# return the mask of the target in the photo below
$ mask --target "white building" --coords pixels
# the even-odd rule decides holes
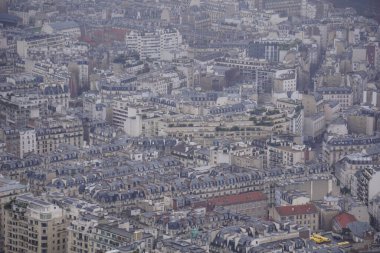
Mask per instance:
[[[284,70],[277,70],[275,74],[274,88],[274,92],[279,93],[290,92],[294,92],[296,91],[297,79],[297,74],[295,70],[293,69],[286,69]]]
[[[174,29],[161,29],[156,32],[137,32],[133,31],[126,35],[125,41],[128,48],[137,51],[139,54],[141,59],[147,59],[145,58],[156,59],[160,59],[169,52],[174,50],[178,50],[180,45],[182,44],[182,37],[178,31]]]
[[[19,130],[20,138],[20,158],[22,158],[28,153],[32,153],[36,151],[37,149],[36,135],[36,131],[33,129],[22,129],[24,130]]]

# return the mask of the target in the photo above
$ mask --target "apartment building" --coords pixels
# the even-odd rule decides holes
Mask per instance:
[[[248,47],[247,54],[250,57],[256,59],[266,60],[269,62],[279,62],[280,58],[280,54],[281,46],[284,43],[280,41],[262,40],[258,40],[250,43]]]
[[[353,92],[351,87],[343,86],[341,87],[318,87],[316,91],[323,96],[323,100],[327,100],[336,101],[340,104],[342,109],[346,109],[351,106],[353,105]]]
[[[20,148],[19,157],[22,158],[27,154],[36,152],[37,149],[36,132],[34,129],[21,129],[20,131],[19,129],[20,141]]]
[[[147,89],[151,90],[154,94],[160,95],[164,95],[171,94],[173,87],[173,83],[170,78],[169,78],[162,76],[153,76],[142,79],[140,85],[141,85],[141,89]]]
[[[313,115],[317,113],[323,112],[324,106],[323,96],[321,94],[317,93],[310,93],[306,94],[302,94],[302,105],[304,109],[304,113],[305,117],[307,117]]]
[[[12,129],[14,128],[3,128],[0,134],[1,138],[5,143],[5,147],[6,151],[19,157],[23,159],[26,154],[36,152],[37,148],[36,143],[36,132],[34,129],[30,128]]]
[[[379,184],[380,186],[380,168],[375,166],[367,166],[367,167],[361,170],[355,175],[357,179],[357,184],[356,195],[360,201],[361,201],[366,205],[368,206],[369,202],[380,192]]]
[[[287,69],[285,70],[280,70],[276,71],[275,75],[274,84],[274,92],[277,93],[292,92],[296,91],[297,85],[297,74],[295,70],[293,69]]]
[[[20,95],[0,98],[0,122],[7,126],[15,127],[19,128],[22,127],[26,127],[33,121],[38,119],[43,116],[47,115],[48,100],[45,98],[35,94],[29,94],[28,96],[24,95]]]
[[[78,118],[71,116],[61,116],[63,117],[49,118],[41,124],[37,126],[36,131],[36,143],[37,141],[36,149],[36,153],[41,154],[49,153],[57,149],[60,144],[67,144],[72,145],[78,147],[82,147],[84,142],[83,137],[84,131],[82,121]]]
[[[107,111],[110,111],[110,105],[102,102],[102,100],[95,97],[84,97],[83,100],[83,109],[86,114],[92,119],[95,120],[99,120],[103,121],[106,120],[107,116]]]
[[[376,115],[361,113],[362,114],[352,115],[348,115],[347,118],[347,125],[348,129],[351,133],[356,134],[374,135],[375,132],[377,127],[376,124]]]
[[[355,174],[359,171],[364,169],[372,164],[373,162],[371,158],[363,155],[360,153],[354,153],[346,156],[341,160],[335,164],[335,175],[338,180],[340,184],[339,184],[341,189],[346,189],[351,190],[351,194],[356,197],[356,190],[357,186],[354,184],[358,183],[356,181]]]
[[[117,126],[120,127],[124,127],[124,124],[128,117],[128,106],[131,102],[128,100],[121,98],[120,99],[116,99],[112,101],[112,123]]]
[[[276,204],[280,206],[295,205],[301,205],[308,204],[310,201],[310,195],[304,191],[302,191],[295,189],[290,189],[292,190],[280,191],[276,191]]]
[[[284,13],[285,14],[289,16],[299,16],[302,14],[303,0],[263,0],[265,1],[259,0],[259,3],[257,4],[259,9],[272,10],[276,12]]]
[[[107,80],[106,82],[101,85],[101,93],[105,95],[129,95],[137,90],[137,77],[132,75],[126,74],[119,76],[114,76],[108,79]]]
[[[53,83],[47,84],[47,83],[41,87],[41,91],[44,97],[47,99],[48,107],[51,108],[57,112],[61,112],[66,110],[69,106],[69,102],[70,96],[68,86],[63,84]]]
[[[0,132],[1,134],[1,138],[4,143],[5,147],[4,148],[8,153],[13,154],[19,156],[20,148],[20,137],[19,132],[17,129],[9,128],[2,128]]]
[[[314,140],[318,138],[321,138],[326,129],[326,122],[324,113],[315,113],[315,114],[305,117],[303,123],[304,123],[303,128],[303,130],[304,136],[308,137]]]
[[[370,147],[375,144],[380,143],[380,136],[354,136],[346,135],[344,136],[328,136],[324,139],[323,144],[323,157],[324,161],[331,165],[335,163],[349,154],[355,152],[359,152]]]
[[[49,253],[63,253],[67,252],[66,245],[67,232],[66,228],[68,224],[67,223],[64,215],[64,211],[60,207],[28,194],[16,196],[16,199],[7,206],[6,206],[4,211],[5,217],[5,253],[21,252],[30,253],[34,252]]]
[[[267,166],[272,167],[277,167],[290,166],[298,164],[303,164],[308,161],[312,159],[311,149],[303,145],[284,145],[277,143],[268,143],[267,154]]]
[[[160,125],[161,118],[160,114],[155,110],[151,108],[133,108],[129,108],[130,112],[124,124],[124,131],[131,136],[137,137],[138,136],[144,136],[148,137],[152,136],[163,135],[160,128],[161,124]]]
[[[155,59],[161,59],[161,58],[165,51],[178,50],[180,45],[182,44],[182,37],[178,30],[174,29],[161,29],[155,32],[139,32],[133,31],[126,35],[125,39],[127,47],[138,52],[141,59],[148,59],[146,58]]]
[[[275,75],[276,70],[271,68],[270,67],[268,61],[261,61],[257,59],[245,58],[234,59],[230,58],[224,58],[226,59],[221,59],[216,62],[216,65],[223,66],[240,69],[239,70],[243,78],[253,82],[253,86],[255,93],[271,93],[273,88],[273,82]]]
[[[4,228],[5,230],[5,222],[6,222],[4,214],[4,209],[7,204],[13,200],[20,194],[27,192],[29,189],[29,187],[25,185],[19,183],[18,181],[12,180],[5,178],[0,178],[0,236],[1,234],[0,241],[0,246],[2,250],[4,247],[5,233]]]
[[[68,253],[91,253],[90,243],[90,239],[94,232],[95,228],[98,224],[98,217],[91,215],[84,215],[76,219],[71,221],[70,225],[68,228],[68,243],[67,247]]]
[[[284,222],[289,221],[294,222],[300,226],[308,227],[313,231],[319,231],[319,216],[317,208],[314,204],[305,204],[303,205],[298,205],[278,206],[273,208],[272,213],[272,218],[276,221],[280,222]]]
[[[32,48],[45,47],[52,47],[62,45],[64,44],[66,40],[64,35],[58,34],[54,35],[36,35],[19,40],[17,40],[16,49],[19,56],[25,58],[28,56],[28,50]]]
[[[222,207],[226,210],[228,210],[234,213],[244,214],[258,218],[267,219],[268,215],[267,209],[268,205],[268,200],[266,195],[261,192],[246,192],[248,193],[243,193],[231,195],[222,196],[213,198],[207,200],[208,205],[215,207]]]

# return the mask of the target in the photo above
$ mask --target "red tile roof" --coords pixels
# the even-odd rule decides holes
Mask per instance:
[[[338,214],[338,215],[334,217],[334,221],[342,228],[347,228],[347,225],[352,222],[357,221],[357,219],[353,215],[343,212],[345,213]]]
[[[280,216],[290,216],[294,215],[311,214],[319,212],[317,210],[317,209],[314,204],[306,204],[302,205],[297,205],[285,206],[275,207],[276,211],[278,212]]]
[[[258,191],[254,192],[248,192],[239,194],[222,196],[207,200],[210,205],[219,206],[225,206],[242,204],[252,202],[262,201],[267,200],[267,196],[261,192]]]

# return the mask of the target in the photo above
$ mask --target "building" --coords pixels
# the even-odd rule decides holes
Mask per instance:
[[[43,32],[47,34],[61,34],[76,38],[80,37],[81,33],[79,24],[74,21],[58,21],[56,22],[44,23],[41,30]]]
[[[172,50],[178,50],[182,42],[182,36],[177,29],[161,29],[156,32],[139,32],[133,31],[126,35],[125,39],[127,47],[131,50],[134,50],[138,52],[140,56],[140,59],[161,59],[164,54]]]
[[[19,131],[20,139],[20,148],[19,157],[22,158],[27,154],[30,153],[35,153],[37,149],[36,133],[35,129],[22,129]]]
[[[68,229],[68,236],[67,240],[68,240],[67,252],[72,253],[90,253],[90,239],[93,235],[95,228],[98,224],[98,217],[88,214],[90,215],[84,215],[77,218],[79,219],[72,220]]]
[[[317,208],[314,204],[303,204],[305,205],[300,205],[278,206],[273,208],[272,214],[272,218],[276,221],[281,222],[290,221],[295,223],[301,226],[307,227],[314,231],[319,231],[319,216]]]
[[[298,164],[303,164],[308,161],[312,158],[311,149],[303,145],[292,145],[294,144],[287,145],[283,145],[279,143],[269,143],[267,149],[267,166],[272,167],[277,167],[290,166]]]
[[[222,207],[226,210],[228,210],[235,213],[244,214],[258,218],[267,219],[268,215],[268,200],[265,194],[261,192],[249,192],[245,193],[223,196],[207,199],[207,206],[218,207]]]
[[[8,152],[22,158],[27,154],[36,152],[37,148],[36,143],[37,145],[36,138],[36,131],[31,128],[22,128],[18,130],[16,129],[7,128],[3,129],[1,135],[5,143],[5,147]]]
[[[307,117],[313,115],[317,113],[323,112],[323,105],[324,105],[323,101],[323,97],[321,94],[317,93],[311,93],[309,94],[302,94],[302,104],[304,108],[304,116]]]
[[[370,115],[360,114],[362,115],[348,115],[347,118],[347,124],[349,132],[353,134],[355,134],[374,135],[376,128],[376,119],[374,116]]]
[[[274,84],[274,92],[277,93],[281,93],[292,92],[296,91],[297,85],[297,74],[295,70],[291,69],[286,69],[288,70],[280,70],[276,71],[275,75]]]
[[[147,89],[158,95],[164,95],[171,94],[173,87],[173,82],[168,78],[161,76],[152,76],[141,80],[141,88],[143,89]]]
[[[337,205],[331,204],[331,202],[325,199],[325,201],[315,203],[316,206],[320,215],[320,229],[326,231],[331,231],[332,229],[332,222],[333,218],[341,212],[341,207],[340,209]],[[328,198],[330,197],[325,197]]]
[[[18,130],[10,128],[3,128],[1,132],[1,138],[5,145],[5,148],[6,152],[7,152],[14,155],[19,156],[20,150],[20,135]]]
[[[153,237],[150,233],[146,233],[142,230],[135,230],[129,229],[129,224],[112,225],[114,224],[100,224],[95,227],[91,237],[89,246],[90,248],[89,252],[109,251],[128,246],[134,243],[139,242],[145,242],[145,251],[150,252],[153,248]]]
[[[332,221],[332,229],[334,233],[342,234],[345,232],[347,232],[348,226],[348,224],[357,220],[354,216],[348,213],[343,212],[334,217]]]
[[[65,45],[64,44],[66,40],[64,36],[65,35],[57,34],[55,35],[36,35],[29,37],[23,39],[17,40],[16,49],[19,56],[25,58],[28,56],[28,50],[32,48],[45,47],[52,47],[61,45]]]
[[[265,253],[290,251],[297,251],[304,252],[306,251],[305,244],[301,238],[306,238],[309,231],[303,234],[302,231],[297,228],[295,224],[290,224],[287,226],[283,226],[281,222],[263,221],[255,221],[249,220],[240,225],[230,226],[223,226],[217,233],[214,240],[211,242],[209,251],[212,253],[225,252],[240,252],[243,248],[246,252],[259,253],[265,252]]]
[[[0,122],[7,126],[19,128],[22,127],[27,127],[34,121],[47,115],[48,106],[47,99],[39,95],[33,94],[27,95],[18,95],[7,97],[0,97]]]
[[[78,118],[70,116],[63,117],[49,118],[41,124],[36,128],[36,154],[44,154],[49,153],[55,150],[62,144],[67,144],[72,145],[78,147],[82,147],[84,143],[84,131],[82,121]]]
[[[373,163],[371,157],[367,157],[359,153],[353,153],[345,156],[345,157],[335,164],[335,175],[339,183],[341,189],[351,190],[356,188],[356,182],[355,175],[357,171],[364,169],[369,166]],[[356,197],[356,190],[351,193]]]
[[[225,59],[220,59],[216,61],[216,65],[228,67],[239,70],[241,75],[244,80],[247,80],[252,88],[255,94],[272,93],[273,89],[273,84],[276,70],[270,67],[268,61],[261,61],[260,58],[257,59],[243,58],[236,59],[232,58],[223,58]],[[262,97],[259,96],[258,99]],[[261,57],[261,55],[257,56]]]
[[[15,199],[18,195],[26,192],[29,190],[28,186],[19,183],[18,181],[12,180],[5,178],[0,178],[0,232],[1,235],[0,240],[0,247],[3,249],[5,245],[4,244],[5,231],[4,230],[5,226],[5,222],[6,222],[4,214],[5,210],[4,211],[5,206]]]
[[[380,168],[373,166],[368,166],[355,174],[357,182],[356,197],[357,195],[358,199],[368,206],[369,202],[380,192],[380,190],[378,186],[380,183]]]
[[[28,194],[19,196],[5,208],[4,212],[5,216],[5,242],[6,246],[5,251],[6,253],[21,252],[62,253],[67,252],[66,246],[67,234],[67,222],[65,218],[64,212],[60,207]]]
[[[325,138],[323,142],[323,157],[324,161],[331,165],[335,163],[341,159],[345,156],[353,152],[359,152],[370,147],[375,144],[380,142],[380,136],[353,136],[349,135],[341,136],[334,136],[330,135]]]
[[[270,10],[277,12],[283,13],[289,16],[299,16],[302,14],[303,0],[266,0],[259,2],[257,5],[259,9]]]
[[[370,216],[370,224],[377,230],[379,230],[380,228],[380,195],[378,194],[370,201],[369,202],[368,209]]]
[[[47,98],[48,102],[48,106],[49,110],[60,113],[66,112],[66,110],[69,106],[69,101],[70,97],[69,90],[67,85],[62,85],[54,83],[52,84],[47,84],[41,87],[41,90],[44,97]]]
[[[353,92],[351,87],[343,86],[339,87],[318,87],[316,91],[323,96],[323,100],[327,100],[336,101],[340,104],[342,109],[346,109],[351,106],[353,105]]]
[[[130,106],[128,109],[128,117],[124,123],[124,132],[134,137],[141,136],[155,136],[159,135],[161,117],[157,113],[155,109],[149,107],[145,107]]]
[[[324,113],[316,113],[314,114],[304,118],[303,135],[313,140],[318,139],[316,138],[321,138],[326,129],[326,122]]]
[[[310,196],[306,192],[298,190],[292,189],[294,190],[289,190],[281,192],[281,197],[280,201],[275,200],[277,202],[279,206],[294,205],[301,205],[308,204],[310,201]]]
[[[280,52],[283,47],[284,43],[285,42],[273,40],[265,40],[264,39],[255,41],[249,43],[247,51],[247,56],[256,59],[266,60],[269,62],[279,62],[280,60]]]

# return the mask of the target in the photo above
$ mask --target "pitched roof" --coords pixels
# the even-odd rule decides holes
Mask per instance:
[[[375,231],[374,230],[367,222],[353,221],[347,225],[347,227],[351,232],[353,235],[361,238],[365,238],[366,236],[373,235],[373,234]]]
[[[212,205],[219,206],[225,206],[234,205],[252,202],[267,200],[267,196],[261,192],[257,191],[255,192],[248,192],[239,194],[222,196],[211,199],[208,200],[208,203]]]
[[[311,214],[316,213],[318,212],[314,204],[306,204],[302,205],[298,205],[284,206],[275,207],[276,210],[280,216],[288,216],[306,214]]]
[[[338,214],[338,215],[334,217],[334,221],[343,229],[343,228],[347,228],[348,224],[358,220],[356,220],[355,216],[348,213],[342,212],[344,213]]]

